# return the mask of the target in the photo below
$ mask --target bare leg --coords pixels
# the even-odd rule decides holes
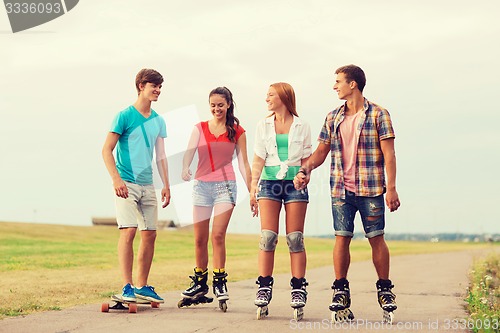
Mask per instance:
[[[227,228],[233,211],[234,205],[225,203],[215,205],[214,210],[214,217],[212,229],[212,234],[211,238],[212,242],[213,258],[213,268],[216,269],[225,268],[226,256],[226,246],[225,241]]]
[[[383,235],[380,235],[369,239],[370,244],[372,248],[372,260],[379,278],[385,280],[389,279],[390,259],[390,255],[388,247],[386,243]]]
[[[133,243],[137,228],[124,228],[120,230],[120,235],[118,243],[118,256],[119,264],[122,276],[123,286],[129,283],[133,286],[133,280],[132,273],[134,256],[133,247]]]
[[[307,202],[295,202],[293,203],[289,203],[285,205],[286,217],[286,233],[288,234],[295,231],[304,231],[304,225],[307,206]],[[306,254],[306,250],[299,252],[290,253],[291,269],[292,277],[299,278],[305,277],[307,259]]]
[[[208,250],[209,228],[209,223],[212,211],[212,207],[194,206],[193,212],[194,222],[194,229],[195,247],[196,267],[200,268],[204,270],[208,268]]]
[[[336,236],[336,239],[333,252],[333,256],[334,270],[336,279],[346,278],[350,264],[350,252],[349,248],[350,244],[352,238],[345,236]]]
[[[281,208],[281,202],[276,201],[267,199],[259,199],[259,206],[261,221],[261,230],[271,230],[277,233],[279,232],[279,216]],[[259,253],[258,263],[259,269],[259,275],[264,277],[268,276],[272,276],[273,272],[274,264],[274,259],[275,251],[266,251],[260,250]]]
[[[156,236],[157,234],[155,230],[144,230],[140,232],[141,234],[141,241],[139,246],[138,255],[138,282],[137,289],[147,285],[150,270],[154,254]]]

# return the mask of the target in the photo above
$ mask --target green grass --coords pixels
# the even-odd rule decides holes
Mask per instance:
[[[474,332],[500,332],[500,253],[492,253],[487,257],[475,262],[472,270],[470,274],[470,283],[468,297],[467,296],[468,309],[470,313],[470,323]]]
[[[80,304],[98,303],[121,290],[121,281],[117,260],[117,243],[119,231],[112,227],[83,227],[14,223],[0,223],[0,290],[2,290],[2,301],[0,305],[0,317],[21,315],[40,311],[57,310]],[[160,230],[158,234],[154,260],[149,281],[160,293],[173,290],[181,290],[187,287],[189,283],[188,276],[192,271],[194,264],[193,232],[186,230]],[[256,277],[259,235],[235,235],[231,234],[227,236],[227,259],[226,268],[229,273],[229,282]],[[489,244],[461,243],[437,243],[392,241],[388,242],[392,255],[414,254],[485,248]],[[307,250],[308,268],[333,265],[331,255],[334,239],[314,238],[306,237],[305,241]],[[285,239],[280,237],[275,260],[275,273],[289,272],[289,254]],[[368,260],[372,255],[367,241],[353,241],[351,247],[352,261]],[[134,245],[137,249],[139,241],[139,234]]]

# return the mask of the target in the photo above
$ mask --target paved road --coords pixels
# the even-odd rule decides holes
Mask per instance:
[[[256,288],[254,280],[247,280],[229,284],[230,299],[227,313],[221,312],[215,303],[194,307],[180,309],[176,307],[180,292],[169,292],[162,295],[167,302],[158,309],[140,306],[137,314],[121,312],[100,313],[100,304],[80,306],[64,310],[35,314],[20,318],[10,318],[0,321],[0,332],[37,332],[41,333],[72,332],[78,333],[89,332],[236,332],[328,331],[340,330],[355,330],[359,332],[391,331],[412,332],[468,332],[465,330],[453,329],[454,319],[466,318],[464,296],[468,281],[467,274],[473,259],[479,253],[469,252],[454,252],[450,253],[406,256],[399,256],[392,259],[392,278],[399,308],[395,313],[395,322],[392,327],[386,327],[381,322],[382,315],[376,299],[375,283],[376,275],[371,262],[360,262],[352,263],[349,277],[352,295],[352,309],[357,319],[349,324],[331,324],[328,307],[331,297],[332,267],[327,267],[309,270],[307,276],[309,283],[309,297],[304,320],[297,322],[291,319],[293,313],[289,305],[289,275],[285,274],[276,275],[272,302],[270,308],[270,316],[261,321],[256,321],[256,309],[253,304]]]

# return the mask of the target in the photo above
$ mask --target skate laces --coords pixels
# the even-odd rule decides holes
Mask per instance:
[[[271,292],[271,288],[269,287],[260,287],[257,292],[256,299],[259,300],[267,300]]]
[[[383,286],[378,285],[378,294],[379,302],[383,305],[394,304],[395,299],[395,295],[392,291],[393,286],[395,285],[390,284],[389,285]]]
[[[292,304],[293,303],[305,303],[306,301],[307,292],[305,290],[301,289],[295,289],[291,291]]]

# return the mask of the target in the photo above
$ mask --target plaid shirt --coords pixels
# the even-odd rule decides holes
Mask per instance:
[[[369,101],[365,97],[364,111],[359,120],[356,135],[358,141],[355,178],[357,196],[375,197],[384,193],[385,189],[384,159],[380,144],[381,140],[395,137],[389,112],[381,107]],[[331,170],[330,178],[331,194],[332,198],[345,198],[344,178],[342,160],[342,147],[339,127],[345,116],[345,104],[328,113],[318,139],[319,143],[330,144],[331,154]]]

